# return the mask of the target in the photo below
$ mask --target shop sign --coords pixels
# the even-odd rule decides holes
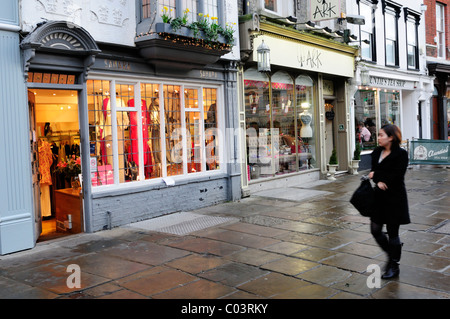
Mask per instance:
[[[261,36],[254,39],[254,50],[253,57],[257,56],[256,48],[261,44],[262,40],[268,45],[271,51],[270,60],[271,64],[304,70],[348,77],[352,78],[354,75],[354,60],[353,55],[340,53],[340,52],[328,49],[322,49],[321,47],[305,43],[294,41],[287,41],[283,39],[269,36]]]
[[[409,81],[398,79],[387,78],[375,76],[370,76],[369,79],[369,84],[367,84],[371,86],[382,87],[390,88],[403,89],[414,89],[414,83],[411,81]]]
[[[104,59],[104,68],[112,70],[127,71],[131,70],[131,65],[129,62],[117,60],[108,59]]]
[[[450,155],[449,151],[450,141],[440,140],[412,140],[410,147],[410,164],[431,164],[450,165]]]
[[[311,14],[310,21],[317,21],[338,18],[340,18],[340,0],[310,0],[311,7],[310,12]]]

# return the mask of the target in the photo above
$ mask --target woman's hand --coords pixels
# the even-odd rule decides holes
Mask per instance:
[[[378,188],[384,191],[388,189],[387,185],[383,182],[378,182],[377,185]]]
[[[368,175],[369,178],[372,179],[373,179],[374,172],[372,170]]]

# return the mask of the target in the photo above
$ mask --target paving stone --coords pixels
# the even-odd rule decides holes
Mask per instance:
[[[251,248],[245,250],[234,253],[225,257],[226,259],[256,266],[260,266],[269,262],[283,258],[283,255],[278,254],[260,250],[252,249]]]
[[[321,261],[321,263],[331,266],[337,267],[341,269],[349,270],[361,273],[364,273],[369,265],[374,264],[374,260],[369,258],[353,255],[345,253],[341,253]]]
[[[105,250],[104,253],[113,256],[115,256],[142,263],[150,265],[159,265],[174,259],[182,257],[189,254],[189,253],[183,250],[173,248],[156,244],[151,242],[142,241],[138,241],[124,244]]]
[[[443,258],[435,256],[431,256],[422,254],[418,254],[405,251],[403,251],[401,260],[399,264],[412,265],[415,267],[438,271],[442,271],[450,266],[450,260],[446,258]]]
[[[229,263],[222,266],[200,273],[199,277],[203,278],[229,286],[236,286],[261,276],[268,274],[268,272],[253,266],[236,263]]]
[[[292,289],[310,285],[310,284],[300,279],[297,279],[290,276],[286,276],[281,274],[272,273],[267,275],[246,283],[237,287],[238,289],[243,290],[256,295],[268,298],[270,297]]]
[[[287,242],[281,242],[265,247],[264,250],[265,250],[285,255],[291,255],[306,249],[309,248],[308,246],[295,243]]]
[[[360,243],[350,243],[350,244],[337,248],[336,251],[347,253],[360,256],[371,258],[373,258],[380,255],[381,254],[385,255],[385,253],[379,247]]]
[[[275,261],[262,265],[261,268],[285,274],[294,276],[319,265],[317,263],[296,258],[289,257],[285,257]]]
[[[230,262],[221,258],[209,255],[190,255],[185,257],[180,258],[167,263],[165,265],[173,268],[178,269],[191,274],[196,274],[218,267]]]
[[[232,293],[236,289],[221,284],[199,279],[201,280],[194,281],[159,294],[152,295],[153,300],[154,299],[216,299],[224,297]]]
[[[337,293],[338,291],[334,289],[314,284],[311,285],[297,288],[295,288],[290,290],[279,294],[272,297],[275,299],[326,299]]]
[[[56,294],[65,294],[74,292],[74,288],[70,288],[67,284],[67,279],[72,273],[67,272],[67,266],[56,264],[49,264],[47,265],[42,265],[38,267],[17,272],[12,274],[11,278],[17,281],[52,292]],[[109,280],[109,279],[84,272],[81,269],[81,278],[80,280],[81,290],[101,284]]]
[[[165,291],[171,289],[175,288],[193,281],[197,280],[197,278],[177,270],[167,270],[162,272],[154,274],[149,275],[138,279],[129,281],[120,285],[127,289],[138,293],[145,296],[151,296]]]
[[[100,254],[90,254],[76,258],[72,258],[65,260],[64,264],[66,267],[71,264],[75,264],[79,266],[82,273],[87,273],[111,279],[121,278],[148,268],[148,266],[143,264],[127,260],[117,257]]]
[[[450,299],[450,294],[414,286],[393,281],[392,281],[376,292],[372,296],[373,298],[378,299]]]
[[[204,254],[209,253],[218,256],[225,256],[236,252],[244,249],[244,247],[232,244],[209,239],[205,238],[188,238],[177,242],[170,244],[170,246],[181,249],[185,250]]]
[[[280,240],[270,238],[261,236],[228,230],[217,229],[213,232],[208,233],[203,236],[204,237],[237,245],[245,243],[245,247],[256,248],[261,248],[275,244],[280,242]]]
[[[338,254],[338,252],[336,251],[332,251],[325,249],[314,247],[307,249],[292,255],[293,257],[297,257],[303,259],[319,262],[322,260]]]
[[[376,292],[380,288],[369,288],[367,284],[367,280],[368,276],[363,275],[355,273],[352,273],[352,275],[346,279],[330,286],[331,288],[356,294],[362,296],[367,296]]]
[[[235,224],[228,225],[221,227],[223,228],[240,232],[261,236],[272,238],[278,236],[288,233],[288,231],[280,229],[245,223],[233,223]]]
[[[350,277],[352,273],[350,271],[346,271],[338,268],[322,265],[322,266],[312,269],[302,273],[296,276],[306,281],[318,284],[324,286],[329,286],[338,282],[340,282]]]

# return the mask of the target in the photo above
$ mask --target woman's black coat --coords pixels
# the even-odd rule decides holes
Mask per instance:
[[[387,186],[387,190],[384,191],[375,186],[375,212],[371,218],[372,221],[378,224],[406,224],[410,223],[410,219],[409,212],[407,195],[404,178],[408,164],[408,152],[399,147],[391,149],[391,153],[387,156],[379,163],[380,154],[384,148],[378,146],[372,153],[372,161],[373,183],[384,182]]]

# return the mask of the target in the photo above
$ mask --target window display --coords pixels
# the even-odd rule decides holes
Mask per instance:
[[[356,142],[362,146],[362,150],[370,150],[375,148],[377,144],[377,123],[380,124],[378,128],[386,124],[394,124],[400,127],[400,92],[395,90],[382,89],[378,89],[362,89],[357,91],[355,95],[355,131]],[[370,138],[364,138],[367,129],[370,133]]]
[[[128,84],[102,80],[87,80],[90,131],[91,159],[91,177],[93,186],[107,185],[141,181],[169,176],[175,176],[203,172],[220,168],[217,114],[217,88],[186,87],[180,85],[153,83]],[[109,97],[115,95],[116,99],[111,102]],[[140,98],[140,103],[134,103]]]
[[[314,111],[313,82],[308,76],[300,76],[295,80],[286,72],[280,71],[271,76],[270,80],[254,69],[248,69],[245,73],[245,79],[246,133],[248,173],[250,180],[300,171],[314,168],[315,164],[315,128],[313,118]]]

